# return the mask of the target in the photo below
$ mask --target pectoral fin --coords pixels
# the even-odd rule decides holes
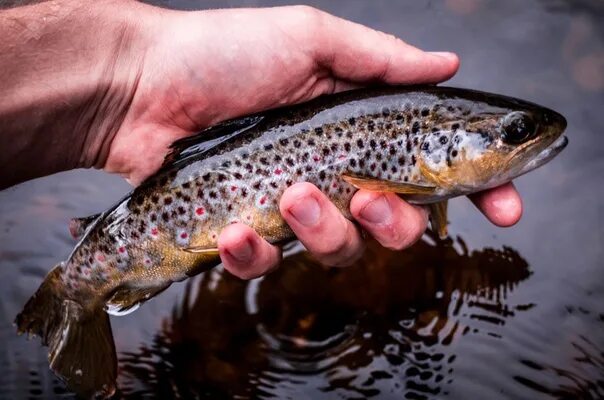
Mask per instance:
[[[448,235],[447,222],[447,200],[435,203],[429,205],[431,214],[430,215],[432,230],[436,232],[441,240],[445,239]]]
[[[431,186],[421,185],[402,182],[391,181],[351,174],[343,174],[342,177],[343,180],[359,189],[363,189],[372,191],[387,192],[391,192],[399,194],[418,195],[429,195],[434,193],[437,187]]]

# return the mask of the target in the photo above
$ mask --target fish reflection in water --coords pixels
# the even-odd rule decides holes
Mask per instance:
[[[143,347],[136,353],[122,354],[122,387],[124,396],[135,398],[152,392],[166,399],[194,396],[248,398],[424,398],[447,394],[449,385],[454,378],[456,356],[453,344],[463,335],[498,335],[496,328],[517,314],[531,308],[532,304],[511,306],[505,303],[508,293],[530,275],[528,264],[517,252],[510,248],[469,251],[461,239],[439,243],[428,237],[405,251],[387,251],[372,242],[362,260],[346,270],[321,268],[305,251],[286,258],[279,269],[260,280],[248,283],[216,271],[204,275],[195,287],[189,286],[184,300],[152,345]]]

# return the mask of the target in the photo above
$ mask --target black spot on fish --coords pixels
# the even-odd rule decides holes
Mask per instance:
[[[419,115],[419,110],[415,108],[412,110],[412,114],[414,117],[418,117]]]
[[[307,142],[309,146],[315,146],[316,144],[315,140],[313,138],[309,138]]]
[[[238,159],[237,158],[234,162],[235,166],[240,167],[242,166],[242,164],[240,160]]]
[[[373,132],[375,128],[375,124],[373,120],[369,120],[367,123],[367,129],[371,132]]]
[[[421,150],[422,150],[429,153],[430,151],[430,143],[425,141],[424,141],[421,146]]]
[[[397,150],[395,146],[393,145],[392,144],[389,148],[389,153],[392,157],[393,156],[397,153]]]
[[[282,159],[283,158],[279,155],[277,153],[274,157],[274,161],[276,162],[280,162]]]
[[[173,200],[172,197],[168,196],[164,198],[164,205],[168,205],[172,204]]]
[[[362,170],[365,166],[365,161],[362,159],[361,159],[357,162],[359,163],[359,166]]]
[[[229,168],[231,164],[231,162],[227,160],[223,162],[222,165],[223,168]]]
[[[245,152],[241,153],[241,159],[245,160],[246,159],[249,157],[249,154]]]
[[[314,130],[315,134],[319,136],[321,136],[324,132],[322,127],[316,127]]]
[[[353,117],[352,117],[348,119],[349,124],[351,125],[355,125],[356,123],[356,119]]]
[[[289,167],[293,167],[295,165],[294,161],[291,157],[287,157],[285,160],[287,166],[288,165]]]
[[[272,145],[274,144],[269,144],[271,143],[267,144],[264,146],[264,150],[267,151],[268,151],[272,150],[274,146]]]
[[[155,194],[153,194],[150,198],[150,199],[153,204],[157,204],[159,200],[159,195]]]
[[[319,175],[319,179],[322,181],[324,181],[326,177],[326,173],[324,171],[320,171]]]
[[[425,108],[421,110],[421,116],[425,117],[429,115],[430,112],[429,109]]]
[[[388,167],[387,163],[386,162],[382,162],[381,167],[382,171],[386,171]]]
[[[454,131],[458,130],[460,126],[459,123],[454,123],[451,125],[451,129]]]
[[[311,165],[306,165],[305,168],[305,172],[311,172],[313,168],[312,167]]]
[[[382,154],[378,152],[379,153],[376,153],[375,157],[377,161],[381,161],[382,159]]]
[[[376,168],[376,164],[374,163],[372,163],[369,168],[370,168],[371,171],[374,171]]]
[[[141,196],[137,196],[135,200],[136,204],[139,205],[139,206],[143,204],[144,200],[145,199]]]
[[[276,189],[278,186],[276,182],[272,181],[271,181],[269,185],[273,188]]]
[[[216,199],[217,197],[217,193],[214,191],[210,191],[208,194],[208,196],[212,199]]]
[[[209,173],[207,173],[203,175],[202,178],[204,181],[208,182],[210,180],[211,176]]]
[[[420,129],[420,125],[418,121],[415,121],[412,126],[412,130],[411,128],[412,133],[418,133]]]
[[[364,148],[364,141],[363,143],[362,139],[358,139],[356,143],[357,143],[357,145],[360,149]]]
[[[287,138],[283,138],[279,140],[279,143],[283,146],[287,146],[289,144],[289,140]]]
[[[150,215],[150,221],[152,222],[156,222],[157,220],[157,215],[154,213]]]
[[[414,155],[412,155],[411,159],[411,163],[414,167],[416,165],[417,159],[416,161],[416,156]]]
[[[403,179],[405,181],[403,182],[408,182],[409,179],[407,175],[405,175]]]
[[[356,159],[350,159],[349,161],[349,165],[354,168],[355,166],[356,168],[357,163]]]
[[[302,175],[303,172],[301,168],[297,168],[299,169],[296,169],[295,174],[299,176]]]
[[[414,146],[418,146],[419,144],[419,139],[416,135],[413,139],[413,144]]]
[[[201,188],[200,187],[197,191],[197,196],[198,198],[202,198],[204,193],[203,189]]]
[[[300,148],[301,144],[301,141],[297,139],[296,138],[293,142],[294,147],[296,148]]]
[[[241,191],[241,195],[243,198],[247,197],[248,192],[246,188],[242,188]]]
[[[261,183],[259,182],[255,182],[257,183],[254,183],[252,187],[257,190],[259,190],[261,186]]]
[[[408,139],[406,142],[406,150],[409,154],[411,152],[412,148],[412,144],[411,140]]]
[[[456,150],[452,150],[451,155],[451,157],[455,158],[458,154],[458,151]]]
[[[398,160],[398,164],[401,166],[404,166],[406,161],[405,157],[403,156],[399,156]]]
[[[250,163],[246,163],[244,167],[248,172],[252,172],[253,171],[253,167]]]
[[[331,151],[336,152],[338,150],[338,146],[337,143],[332,143],[330,147]]]
[[[217,180],[218,182],[222,182],[226,180],[226,176],[222,174],[218,174],[217,176]]]
[[[184,215],[186,212],[185,208],[181,206],[180,205],[177,209],[177,210],[180,215]]]
[[[396,166],[392,166],[391,168],[391,172],[394,173],[398,172],[397,171],[397,167]]]
[[[242,179],[242,174],[238,172],[234,172],[233,175],[236,179]]]
[[[442,145],[444,145],[448,143],[448,139],[447,137],[443,135],[444,136],[440,136],[439,141]]]
[[[261,157],[259,160],[261,164],[265,165],[269,165],[269,162],[267,158],[265,157]]]
[[[352,131],[348,131],[346,132],[346,136],[348,139],[352,139],[353,135]]]
[[[329,148],[326,147],[322,149],[322,154],[325,156],[329,155],[329,152],[330,154]]]
[[[371,139],[369,143],[369,144],[371,148],[371,149],[375,150],[377,146],[377,144],[375,140]]]
[[[346,152],[350,152],[351,148],[351,146],[349,142],[345,142],[347,143],[344,143],[344,149]]]

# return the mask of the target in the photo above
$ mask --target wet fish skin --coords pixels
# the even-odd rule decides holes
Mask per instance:
[[[94,219],[69,258],[55,269],[17,318],[19,330],[40,334],[45,343],[58,350],[50,355],[51,367],[62,353],[72,366],[53,369],[79,393],[109,396],[115,388],[115,354],[102,358],[101,364],[114,371],[99,379],[82,358],[95,348],[76,347],[77,335],[88,335],[81,319],[95,321],[96,339],[87,346],[103,343],[105,348],[112,347],[111,332],[105,326],[106,311],[116,314],[127,312],[163,290],[171,284],[212,267],[220,261],[215,250],[218,233],[228,224],[237,221],[248,224],[271,243],[295,237],[279,213],[278,202],[283,190],[297,182],[311,182],[324,192],[349,219],[349,202],[359,186],[386,190],[398,187],[410,202],[421,204],[434,203],[501,184],[550,159],[565,146],[557,141],[566,125],[563,117],[554,111],[516,99],[467,90],[439,87],[408,87],[367,89],[330,96],[303,104],[228,122],[176,143],[164,167],[111,209]],[[71,314],[80,316],[66,322],[60,309],[67,302]],[[66,325],[71,328],[72,339],[59,334]],[[76,379],[73,364],[78,366],[86,379]]]

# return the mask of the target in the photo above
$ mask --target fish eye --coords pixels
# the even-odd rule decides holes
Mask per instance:
[[[520,112],[514,112],[507,115],[502,122],[502,138],[504,142],[512,144],[520,144],[534,137],[536,130],[536,125],[532,118],[528,114]]]

